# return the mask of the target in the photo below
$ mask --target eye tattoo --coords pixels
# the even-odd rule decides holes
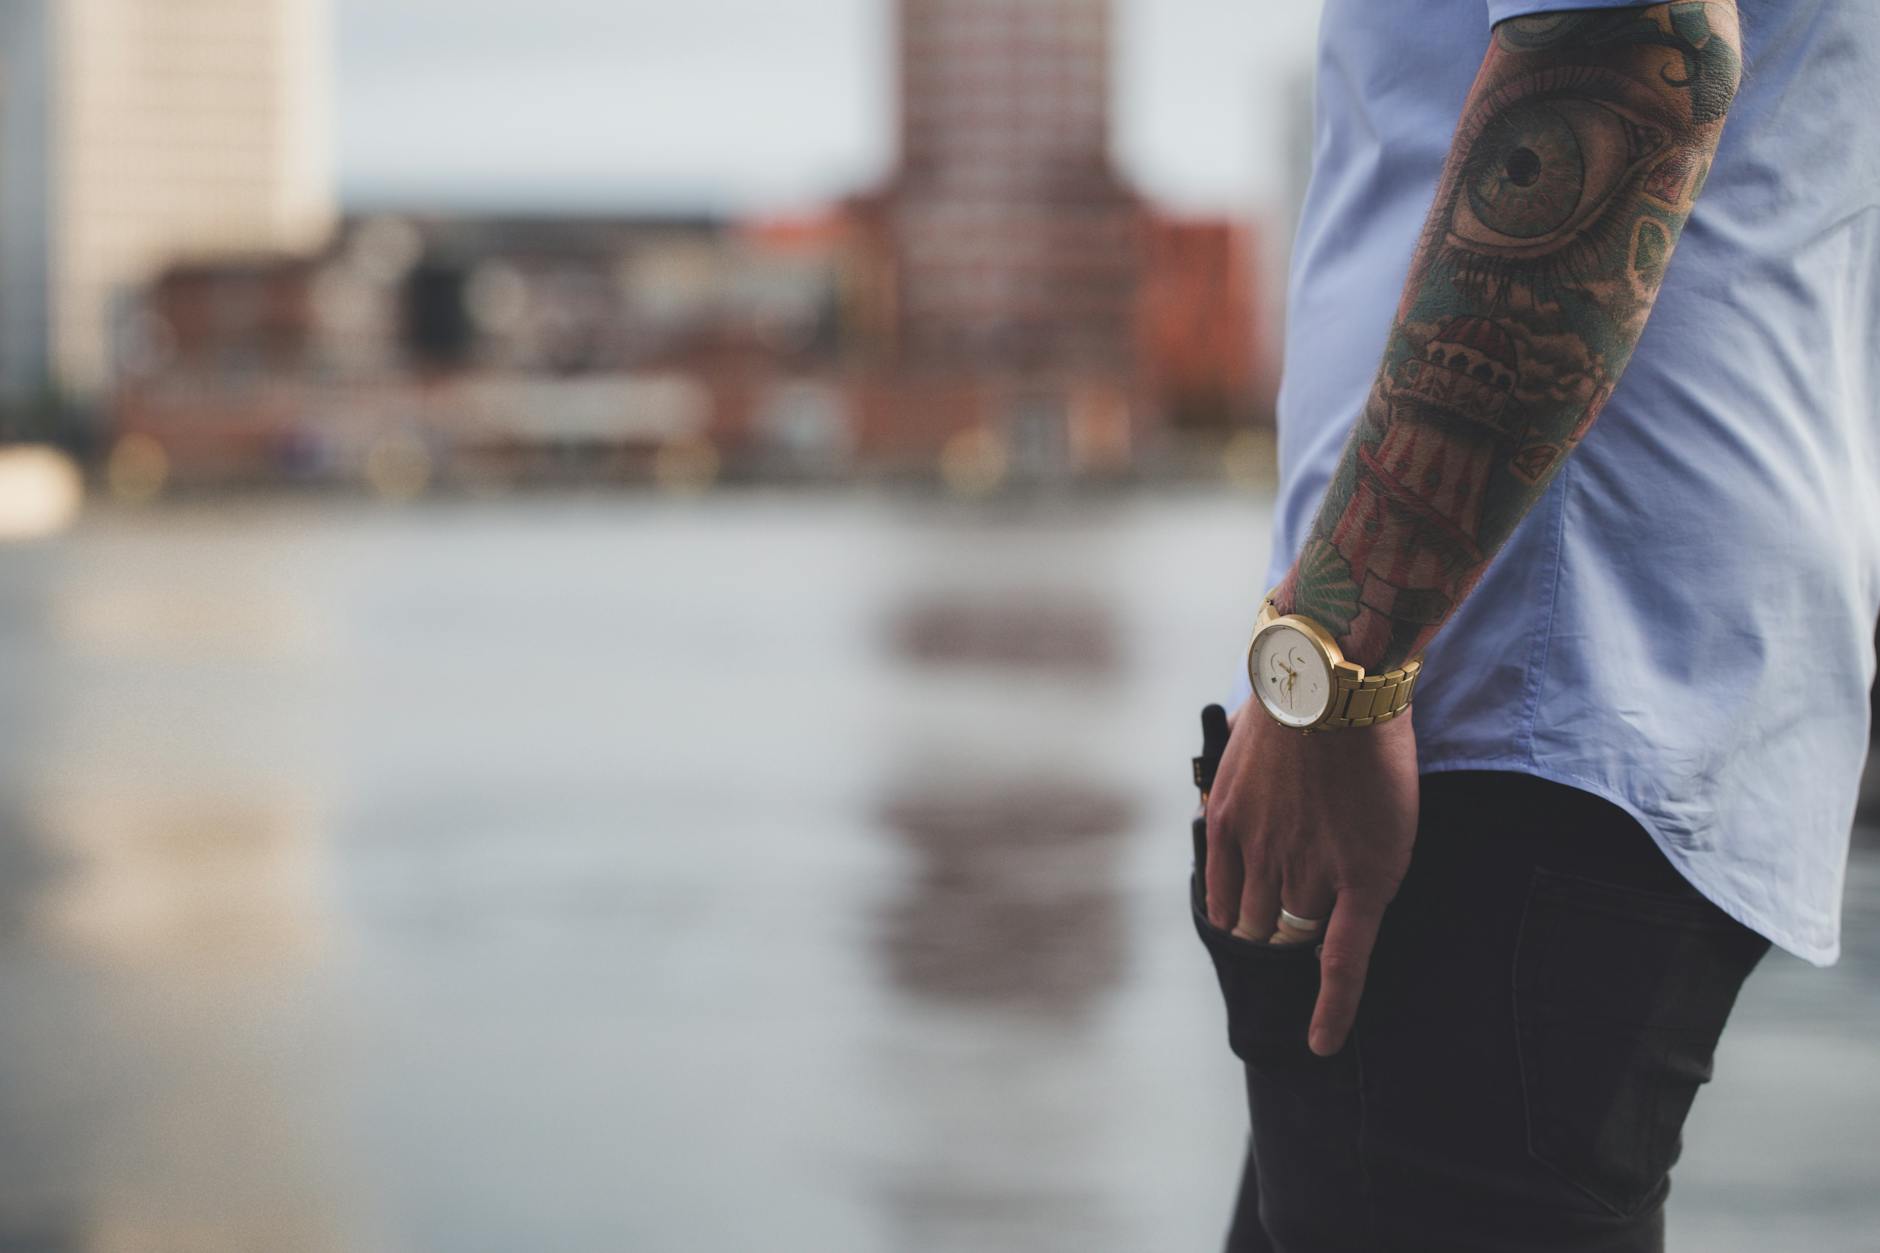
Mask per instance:
[[[1522,104],[1492,119],[1472,146],[1465,168],[1464,192],[1450,231],[1456,240],[1476,248],[1503,251],[1515,255],[1540,255],[1610,203],[1630,173],[1664,146],[1663,132],[1631,119],[1608,105],[1587,100],[1555,99]]]
[[[1445,259],[1456,265],[1461,280],[1498,294],[1510,280],[1521,280],[1544,292],[1585,272],[1608,247],[1625,242],[1604,229],[1609,210],[1646,176],[1668,144],[1667,130],[1618,96],[1597,71],[1578,71],[1506,86],[1490,100],[1463,157],[1443,240]]]

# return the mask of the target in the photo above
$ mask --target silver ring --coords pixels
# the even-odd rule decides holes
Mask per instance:
[[[1308,933],[1317,932],[1325,926],[1325,920],[1304,918],[1282,907],[1279,912],[1279,925],[1296,931]]]

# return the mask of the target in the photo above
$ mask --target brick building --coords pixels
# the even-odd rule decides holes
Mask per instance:
[[[897,35],[901,158],[894,179],[862,212],[879,227],[887,274],[880,296],[891,364],[899,380],[891,403],[868,406],[862,445],[879,460],[923,462],[962,431],[989,429],[1013,450],[1017,471],[1038,476],[1122,466],[1129,458],[1129,427],[1140,411],[1137,326],[1145,210],[1113,166],[1110,154],[1110,10],[1108,0],[901,0]]]
[[[1168,422],[1187,430],[1227,429],[1267,414],[1267,398],[1259,394],[1261,327],[1255,291],[1258,261],[1255,235],[1248,227],[1223,219],[1185,219],[1157,215],[1148,220],[1144,237],[1144,271],[1138,309],[1141,366],[1159,411]]]

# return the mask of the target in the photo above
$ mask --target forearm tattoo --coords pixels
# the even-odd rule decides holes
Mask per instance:
[[[1334,634],[1346,655],[1373,670],[1395,667],[1423,650],[1584,436],[1628,363],[1715,149],[1741,68],[1734,3],[1712,0],[1611,11],[1562,13],[1503,21],[1468,98],[1377,377],[1296,566],[1275,595],[1280,610],[1307,612]]]

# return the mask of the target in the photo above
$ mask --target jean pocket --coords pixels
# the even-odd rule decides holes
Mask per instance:
[[[1637,1214],[1661,1198],[1681,1146],[1681,1131],[1697,1091],[1710,1077],[1715,1047],[1743,982],[1769,945],[1699,896],[1644,891],[1538,869],[1532,879],[1515,960],[1515,1013],[1530,1152],[1599,1204],[1622,1217]]]
[[[1195,928],[1211,957],[1225,1002],[1230,1048],[1249,1066],[1308,1064],[1316,1060],[1307,1044],[1308,1031],[1319,988],[1319,966],[1315,944],[1273,945],[1236,936],[1214,925],[1207,916],[1201,878],[1203,867],[1198,864],[1190,882],[1190,902]]]

